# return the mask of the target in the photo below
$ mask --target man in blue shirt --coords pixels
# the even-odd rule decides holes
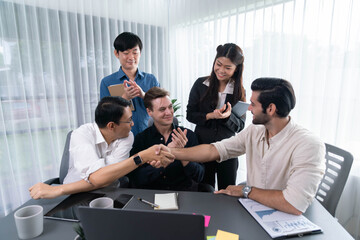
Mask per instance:
[[[121,66],[119,71],[103,78],[100,85],[100,99],[106,96],[111,96],[108,87],[112,85],[124,84],[124,93],[121,97],[132,101],[133,109],[133,118],[134,126],[131,130],[135,136],[140,132],[147,128],[149,117],[146,111],[143,100],[145,93],[151,88],[155,86],[161,86],[153,74],[142,72],[137,68],[140,60],[142,45],[141,39],[135,34],[128,32],[124,32],[118,35],[114,42],[114,55],[119,59]]]

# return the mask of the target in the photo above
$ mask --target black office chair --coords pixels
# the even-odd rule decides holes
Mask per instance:
[[[69,165],[69,148],[72,131],[73,130],[69,131],[67,135],[65,144],[61,161],[60,169],[59,173],[59,177],[50,179],[44,182],[45,183],[50,185],[53,184],[63,184],[64,179],[66,176],[68,171]]]
[[[321,204],[328,210],[328,212],[335,216],[335,212],[341,195],[343,191],[344,186],[346,182],[352,165],[353,159],[352,154],[344,150],[329,144],[325,144],[326,148],[326,156],[325,154],[326,162],[326,169],[325,174],[320,184],[317,192],[316,197]]]
[[[53,184],[63,184],[64,179],[66,176],[68,172],[69,166],[69,148],[72,131],[73,130],[69,131],[67,135],[65,144],[62,157],[59,173],[59,177],[50,179],[44,182],[45,183],[50,185]],[[129,180],[127,176],[125,176],[118,179],[121,188],[127,188],[129,185]]]

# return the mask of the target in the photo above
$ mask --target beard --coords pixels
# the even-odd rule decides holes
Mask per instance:
[[[256,125],[261,125],[259,124],[263,125],[267,124],[270,120],[270,118],[267,114],[263,113],[262,113],[258,115],[253,115],[254,117],[252,121],[252,123]]]

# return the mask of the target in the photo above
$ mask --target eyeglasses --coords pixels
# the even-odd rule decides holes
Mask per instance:
[[[119,121],[119,123],[125,123],[129,124],[133,123],[133,122],[132,118],[130,121]]]

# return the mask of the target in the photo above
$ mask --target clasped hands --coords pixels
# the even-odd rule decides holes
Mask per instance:
[[[128,100],[130,100],[136,97],[144,98],[145,94],[141,87],[133,80],[125,80],[124,83],[124,95],[123,93],[122,97]]]
[[[223,119],[228,118],[231,114],[231,112],[232,108],[230,103],[228,101],[227,103],[223,105],[220,109],[216,109],[212,112],[207,114],[206,116],[207,120],[212,119]]]

